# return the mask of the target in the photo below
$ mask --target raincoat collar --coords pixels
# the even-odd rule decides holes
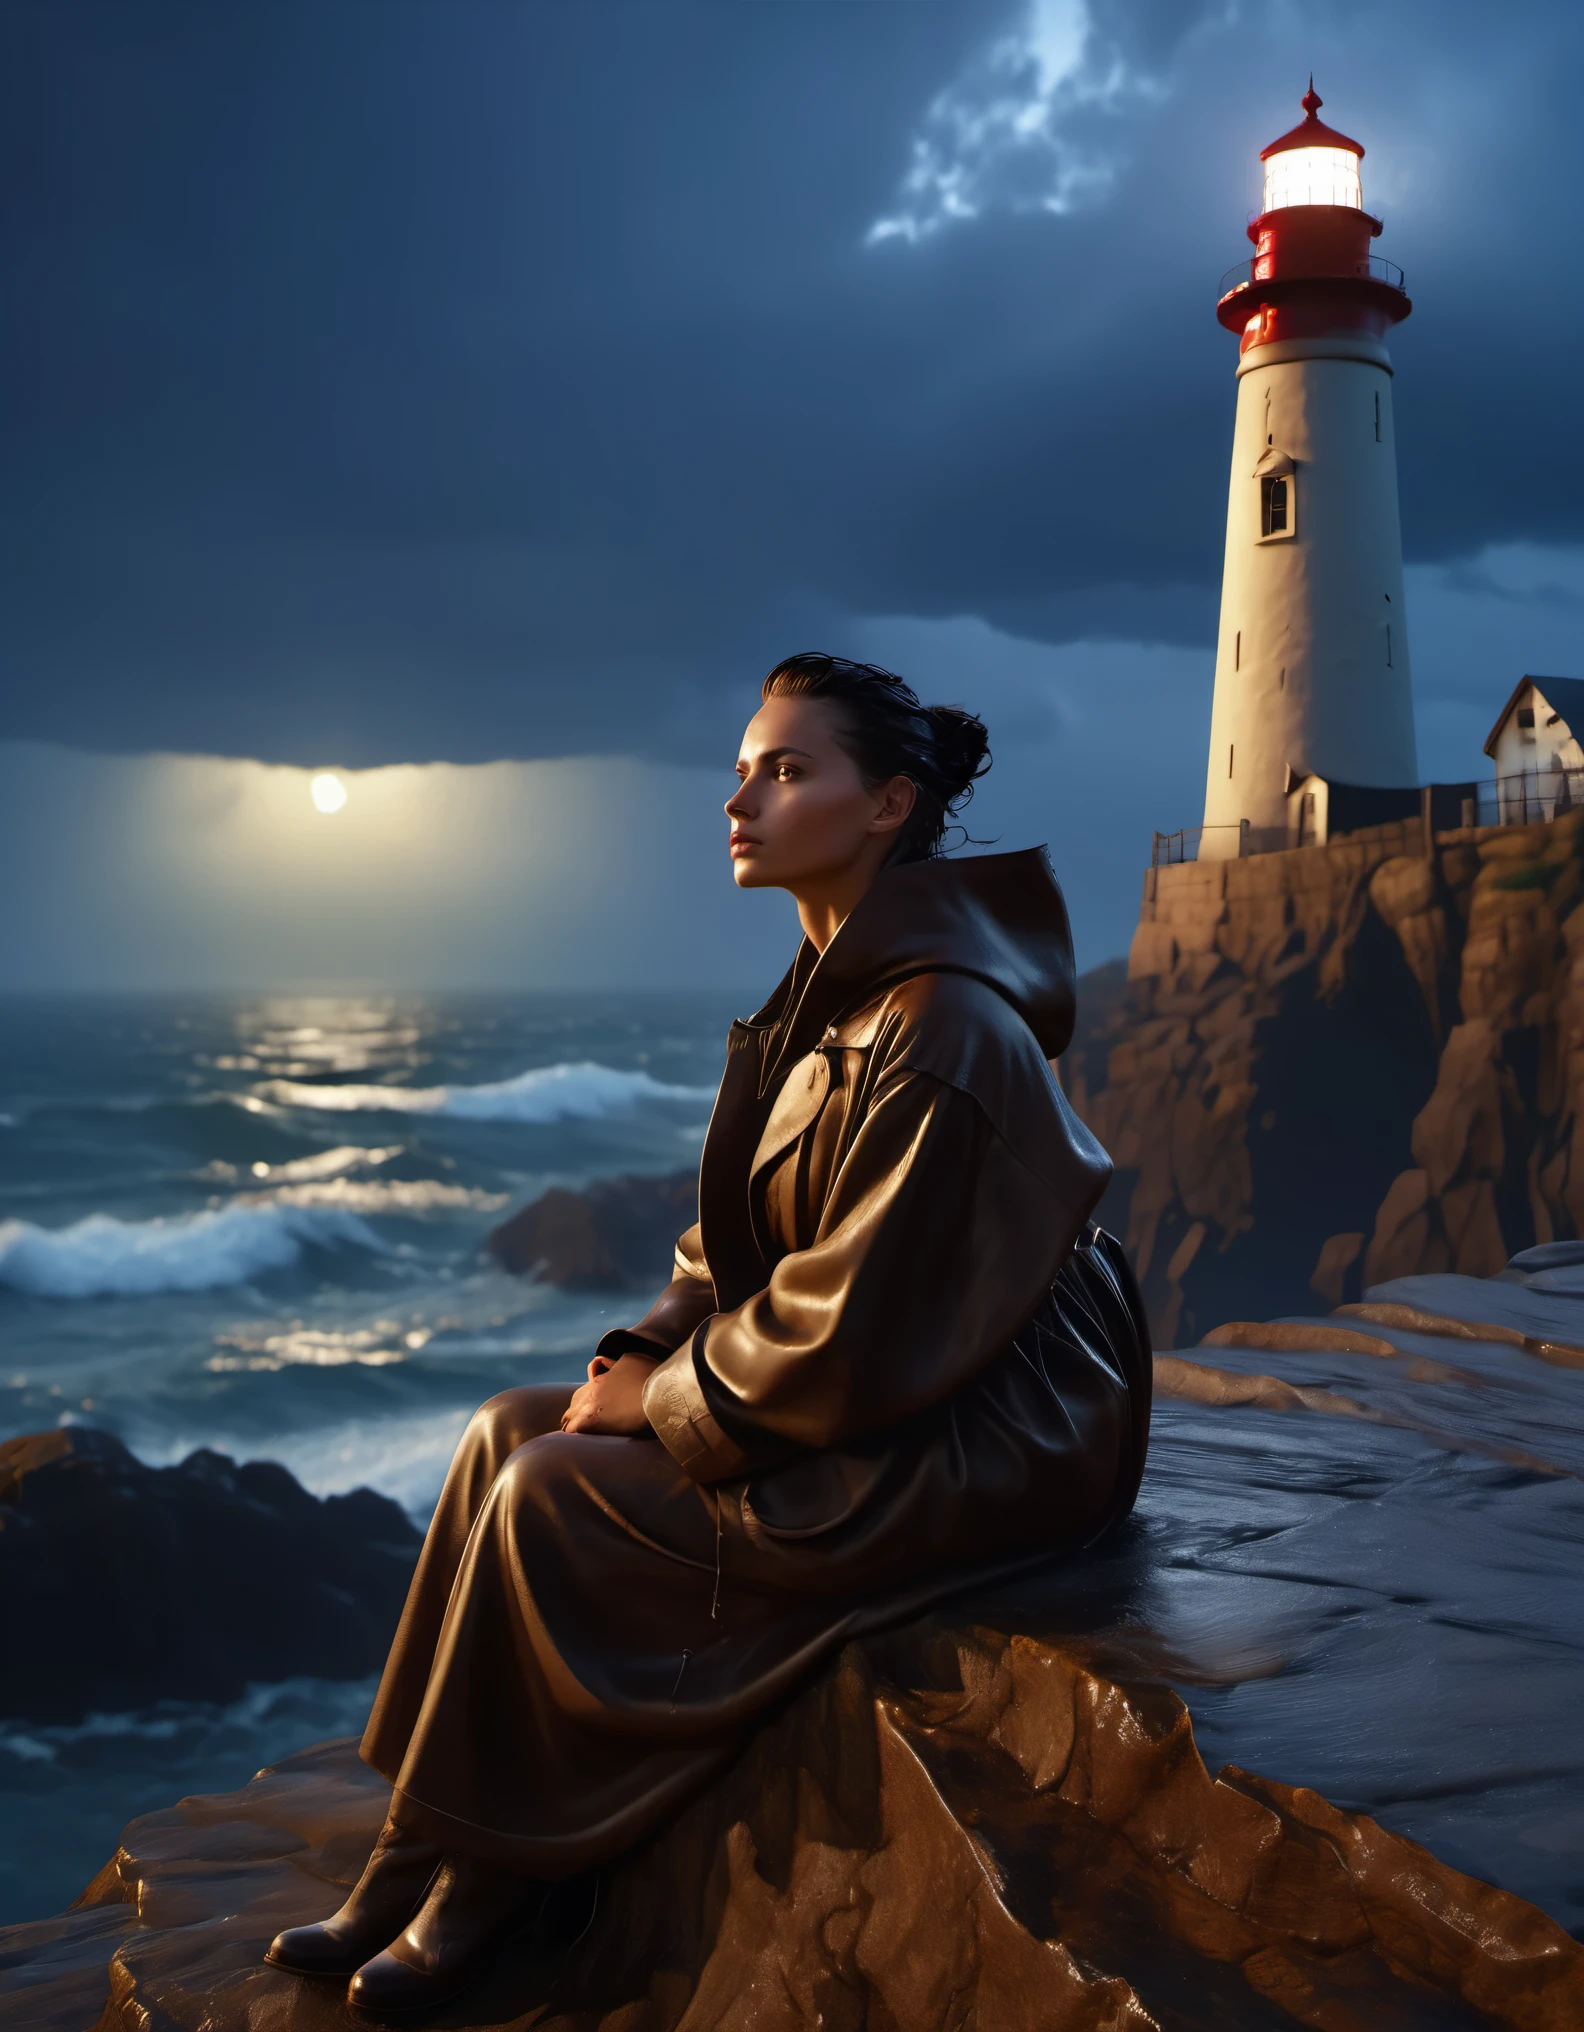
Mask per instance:
[[[984,981],[1009,1001],[1032,1030],[1046,1058],[1057,1058],[1071,1040],[1075,1006],[1075,971],[1068,912],[1043,847],[1012,853],[909,863],[882,871],[820,955],[805,937],[790,969],[767,1003],[740,1028],[761,1044],[759,1092],[763,1095],[796,1059],[814,1047],[827,1026],[910,977],[927,972],[962,972]]]

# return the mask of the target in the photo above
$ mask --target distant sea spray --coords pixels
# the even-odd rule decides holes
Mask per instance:
[[[282,1107],[332,1112],[382,1112],[541,1124],[570,1119],[596,1120],[649,1103],[680,1103],[706,1107],[714,1100],[715,1088],[666,1084],[643,1070],[621,1070],[590,1061],[549,1065],[494,1083],[413,1088],[382,1085],[320,1084],[278,1079],[261,1083],[254,1090],[257,1097]]]

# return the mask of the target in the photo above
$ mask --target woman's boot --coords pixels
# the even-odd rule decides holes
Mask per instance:
[[[387,1948],[360,1967],[348,1987],[348,2001],[355,2007],[376,2016],[426,2010],[453,1998],[482,1972],[492,1950],[512,1931],[528,1925],[544,1900],[545,1884],[470,1856],[448,1856],[419,1912]]]
[[[274,1939],[264,1958],[273,1965],[304,1974],[344,1973],[357,1968],[393,1938],[421,1906],[442,1862],[441,1851],[387,1819],[365,1870],[344,1905],[325,1922],[285,1930]]]

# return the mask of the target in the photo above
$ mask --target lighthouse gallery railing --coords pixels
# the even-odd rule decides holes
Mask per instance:
[[[1254,282],[1271,279],[1269,257],[1246,260],[1230,269],[1222,276],[1218,289],[1218,301]],[[1405,290],[1404,272],[1398,265],[1382,257],[1373,255],[1364,258],[1344,272],[1349,276],[1377,281],[1399,290]]]

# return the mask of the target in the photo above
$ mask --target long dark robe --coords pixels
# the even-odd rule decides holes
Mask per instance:
[[[397,1818],[444,1845],[552,1878],[602,1862],[648,1834],[731,1757],[757,1718],[844,1640],[965,1587],[1085,1545],[1132,1505],[1148,1440],[1148,1339],[1126,1262],[1088,1220],[1110,1164],[1067,1105],[1050,1066],[1072,1031],[1072,962],[1065,910],[1042,854],[901,867],[881,876],[818,960],[807,945],[760,1016],[734,1027],[701,1169],[701,1222],[679,1241],[675,1278],[643,1320],[600,1343],[659,1359],[644,1392],[651,1433],[636,1438],[561,1433],[569,1389],[513,1389],[481,1408],[457,1449],[363,1743],[364,1758],[394,1784]]]

